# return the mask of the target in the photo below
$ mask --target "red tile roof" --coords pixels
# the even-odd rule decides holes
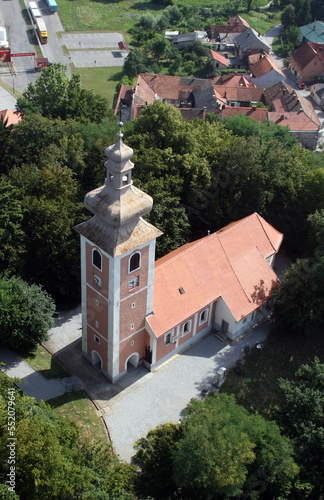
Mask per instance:
[[[266,74],[273,69],[283,76],[284,79],[286,77],[275,61],[264,51],[258,55],[257,54],[249,56],[250,62],[250,70],[255,78],[259,78]]]
[[[317,55],[321,62],[324,64],[324,49],[323,44],[319,44],[311,42],[303,45],[291,53],[290,56],[298,65],[301,69],[301,70],[305,68]]]
[[[268,112],[269,119],[277,125],[285,126],[289,126],[290,130],[295,132],[300,131],[318,131],[320,126],[308,117],[304,111],[297,112]]]
[[[185,245],[157,261],[155,265],[153,308],[153,315],[148,317],[148,321],[157,338],[166,332],[221,296],[222,296],[237,321],[245,317],[266,300],[273,283],[277,281],[276,275],[265,259],[279,250],[283,236],[260,216],[255,213],[245,218],[195,242]],[[180,294],[179,290],[182,287],[186,293]],[[258,286],[262,289],[261,294],[257,293]]]
[[[244,107],[225,107],[222,111],[218,110],[215,112],[218,116],[222,116],[223,119],[234,116],[240,114],[244,114],[261,123],[265,119],[267,119],[268,113],[268,108]]]
[[[220,76],[210,79],[214,86],[215,85],[224,87],[228,86],[231,87],[240,86],[254,88],[258,87],[253,83],[250,83],[248,79],[247,79],[245,75],[237,73],[230,73],[228,74],[220,75]]]
[[[245,19],[238,15],[232,17],[228,20],[228,24],[233,25],[242,25],[246,27],[246,28],[250,28],[250,26],[248,22]]]
[[[22,120],[21,115],[14,110],[8,109],[0,111],[0,116],[3,118],[4,122],[7,118],[8,119],[7,126],[13,124],[17,124]]]
[[[214,60],[219,62],[228,67],[229,67],[229,64],[227,60],[224,56],[217,52],[211,49],[210,51],[211,55]]]
[[[218,86],[214,86],[215,90],[224,98],[228,101],[252,102],[260,102],[264,89],[255,87],[256,88],[248,88],[243,86],[229,87]]]

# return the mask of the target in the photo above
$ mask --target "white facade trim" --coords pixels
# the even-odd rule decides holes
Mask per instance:
[[[139,333],[144,330],[145,330],[145,327],[142,328],[136,331],[131,333],[130,335],[125,338],[121,340],[120,339],[120,344],[128,340],[134,336],[135,335]]]
[[[82,321],[82,352],[87,356],[87,298],[86,267],[86,238],[81,235],[80,242],[81,264],[81,299]]]

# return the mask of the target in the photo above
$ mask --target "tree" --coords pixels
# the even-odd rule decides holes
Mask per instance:
[[[45,288],[55,299],[66,298],[77,300],[80,294],[79,239],[72,227],[85,220],[82,203],[78,199],[78,186],[70,169],[58,167],[54,164],[40,170],[33,165],[14,169],[10,172],[10,180],[19,190],[24,220],[23,224],[25,235],[25,247],[26,251],[22,263],[22,277],[31,281],[42,284]]]
[[[88,90],[81,88],[80,74],[75,74],[69,79],[66,74],[66,67],[60,63],[56,63],[43,69],[41,74],[34,84],[30,82],[27,88],[23,93],[24,100],[20,99],[17,103],[16,107],[18,112],[29,114],[31,105],[33,110],[40,109],[43,116],[51,118],[60,118],[65,119],[70,118],[91,121],[100,121],[103,117],[114,116],[106,99],[98,95],[94,94],[93,90]]]
[[[311,365],[306,364],[302,364],[292,380],[284,379],[280,379],[281,400],[277,416],[277,421],[284,431],[292,440],[294,444],[296,459],[301,468],[300,476],[302,482],[310,484],[313,490],[312,493],[312,498],[319,498],[323,495],[324,489],[324,371],[324,363],[322,363],[316,357]]]
[[[285,273],[281,283],[275,285],[271,293],[274,316],[277,322],[279,328],[283,331],[289,330],[297,334],[305,334],[309,333],[317,326],[323,324],[324,318],[324,309],[323,305],[324,293],[324,258],[322,254],[319,259],[298,259]]]
[[[297,26],[291,25],[285,30],[284,37],[284,48],[286,53],[288,54],[292,51],[299,47],[301,43],[301,36],[299,28]]]
[[[13,349],[28,352],[35,349],[37,345],[47,339],[48,331],[54,324],[53,316],[55,311],[55,305],[53,299],[39,286],[35,284],[29,285],[19,277],[11,277],[5,276],[0,279],[0,295],[1,299],[0,308],[0,337],[1,343]]]
[[[153,497],[158,500],[164,500],[171,497],[176,490],[176,486],[173,479],[172,454],[175,450],[177,442],[183,435],[182,425],[178,424],[168,423],[159,426],[149,432],[146,437],[137,441],[135,445],[136,454],[132,458],[132,463],[141,469],[135,485],[136,491],[138,495],[143,496],[143,495]]]
[[[35,499],[40,500],[71,498],[110,500],[132,500],[134,497],[132,493],[134,481],[134,467],[119,461],[113,453],[110,445],[99,443],[94,439],[81,434],[81,428],[73,421],[65,417],[58,416],[52,408],[44,402],[36,403],[35,399],[26,396],[16,389],[15,394],[15,436],[18,444],[15,449],[16,496],[3,496],[0,488],[0,497],[10,500],[18,498],[25,500]],[[8,403],[11,397],[8,389],[14,387],[14,381],[0,370],[0,477],[6,477],[9,469],[8,458]]]
[[[283,11],[281,15],[281,22],[284,26],[285,28],[292,25],[295,25],[296,23],[295,7],[291,4],[289,4]]]
[[[8,119],[4,120],[2,116],[0,116],[0,174],[8,172],[8,163],[11,152],[10,143],[10,139],[11,133],[15,125],[8,125]]]
[[[23,228],[23,221],[22,206],[18,189],[13,186],[7,177],[3,175],[0,178],[0,203],[1,207],[0,216],[0,272],[4,272],[7,268],[12,272],[18,272],[20,268],[20,264],[21,258],[25,252],[25,234]]]
[[[218,394],[203,401],[192,400],[187,408],[187,412],[183,420],[184,437],[180,438],[173,453],[174,478],[177,485],[189,490],[197,498],[233,497],[243,492],[249,492],[252,498],[257,498],[265,491],[272,498],[286,497],[290,492],[294,477],[298,474],[298,469],[292,457],[292,449],[287,438],[281,436],[277,425],[273,422],[268,422],[260,416],[251,415],[242,407],[236,404],[234,397],[223,394]]]
[[[129,51],[129,52],[124,62],[124,66],[123,68],[126,75],[134,79],[139,73],[145,73],[147,70],[147,58],[145,53],[140,49],[133,49]]]

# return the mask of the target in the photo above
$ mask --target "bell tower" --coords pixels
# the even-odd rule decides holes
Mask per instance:
[[[133,150],[123,143],[121,128],[123,124],[118,122],[120,128],[116,144],[106,149],[107,160],[105,166],[107,171],[105,185],[87,193],[84,200],[84,206],[95,215],[87,221],[76,226],[75,230],[80,233],[81,243],[82,328],[82,354],[114,383],[131,365],[137,366],[139,360],[144,358],[146,346],[150,345],[149,335],[145,328],[145,317],[152,313],[155,252],[155,239],[163,233],[142,218],[146,214],[151,211],[153,204],[152,198],[134,186],[131,179]]]

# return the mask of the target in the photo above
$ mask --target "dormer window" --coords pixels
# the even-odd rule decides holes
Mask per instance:
[[[136,252],[136,253],[132,255],[129,261],[129,273],[130,273],[140,268],[141,262],[141,254],[138,252]]]
[[[92,264],[101,271],[102,269],[102,259],[101,255],[98,250],[94,249],[93,248],[92,255]]]

